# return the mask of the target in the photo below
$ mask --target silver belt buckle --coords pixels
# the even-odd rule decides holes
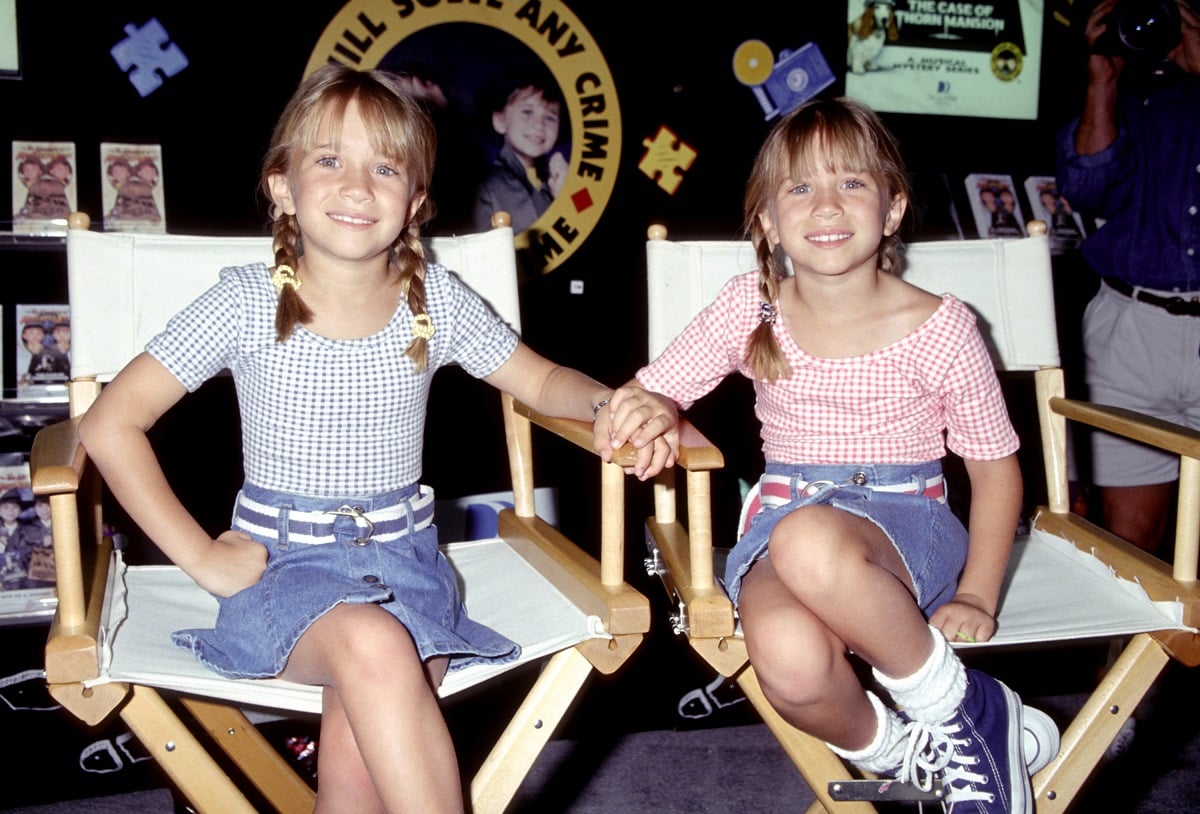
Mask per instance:
[[[353,518],[357,527],[365,525],[366,532],[365,536],[357,537],[352,541],[354,545],[360,546],[365,546],[370,543],[372,537],[375,529],[373,522],[369,519],[364,511],[359,507],[351,506],[347,504],[327,513],[340,516]]]

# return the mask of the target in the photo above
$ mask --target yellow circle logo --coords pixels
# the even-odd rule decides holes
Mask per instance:
[[[509,148],[522,155],[547,148],[551,181],[531,176],[529,183],[546,184],[542,195],[550,201],[533,207],[524,220],[510,208],[520,262],[526,274],[546,274],[571,256],[596,226],[613,193],[621,155],[621,118],[614,81],[601,51],[577,17],[559,1],[530,0],[517,4],[493,0],[354,0],[342,8],[326,26],[311,54],[305,74],[330,61],[361,69],[409,70],[406,66],[441,62],[441,81],[451,86],[429,90],[439,104],[457,104],[469,110],[457,120],[475,128],[489,163],[503,163],[506,127],[497,108],[483,109],[483,101],[499,76],[524,74],[518,69],[531,65],[546,72],[556,86],[554,95],[567,115],[558,125],[557,140],[540,137],[538,148]],[[440,127],[439,141],[458,133]],[[558,167],[565,163],[565,172],[555,170],[554,150],[559,152]],[[509,181],[510,186],[528,183],[519,179]],[[444,167],[448,159],[439,153],[439,163]],[[443,207],[435,188],[435,204]]]
[[[1010,42],[1004,42],[997,45],[993,50],[991,56],[991,66],[994,76],[1003,81],[1011,81],[1017,78],[1023,67],[1023,54],[1018,46]]]

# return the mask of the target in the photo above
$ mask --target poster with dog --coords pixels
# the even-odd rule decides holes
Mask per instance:
[[[996,0],[988,4],[933,0],[847,0],[846,95],[861,100],[877,111],[1036,120],[1042,44],[1043,0]]]

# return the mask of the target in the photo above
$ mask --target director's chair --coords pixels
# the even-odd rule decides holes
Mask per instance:
[[[1200,514],[1200,433],[1122,410],[1066,399],[1058,352],[1049,248],[1044,227],[1035,221],[1027,238],[916,243],[908,246],[903,278],[933,293],[953,293],[974,309],[998,370],[1033,372],[1048,499],[1035,513],[1030,532],[1015,541],[999,609],[997,635],[985,644],[960,646],[998,649],[1110,640],[1124,646],[1062,736],[1060,753],[1032,779],[1039,814],[1067,809],[1122,726],[1170,660],[1194,667],[1200,660],[1200,642],[1196,634],[1200,603],[1196,580]],[[733,607],[714,568],[710,473],[724,465],[720,451],[694,430],[675,472],[665,472],[655,483],[655,515],[647,521],[648,570],[662,577],[672,604],[671,625],[714,670],[736,681],[817,796],[809,812],[874,812],[872,801],[911,795],[913,789],[858,779],[822,742],[786,724],[765,699],[749,661]],[[1172,566],[1134,547],[1069,511],[1067,419],[1151,444],[1181,456],[1178,521]],[[649,357],[654,359],[733,275],[757,268],[752,244],[740,241],[670,241],[663,226],[651,226],[647,246]],[[732,546],[734,529],[718,532],[722,545]],[[677,503],[684,508],[686,519],[677,518]]]
[[[67,237],[69,289],[74,337],[69,420],[39,433],[30,456],[34,492],[50,496],[59,603],[46,647],[46,677],[52,697],[87,725],[117,712],[191,805],[200,812],[255,812],[259,796],[280,812],[311,812],[315,795],[245,715],[319,712],[321,689],[277,680],[226,680],[208,671],[168,640],[172,629],[213,626],[217,603],[174,566],[127,564],[105,531],[101,484],[77,439],[78,421],[103,386],[175,313],[214,283],[222,266],[273,259],[270,238],[222,238],[93,232],[82,215],[74,218]],[[532,426],[536,425],[590,452],[593,432],[589,423],[549,418],[501,396],[515,507],[500,512],[496,537],[442,545],[459,577],[469,614],[521,644],[522,656],[515,664],[469,668],[448,675],[438,694],[448,696],[526,663],[543,662],[536,680],[470,784],[469,801],[474,812],[502,812],[592,672],[613,673],[628,659],[649,628],[649,602],[623,578],[623,472],[620,463],[600,464],[600,561],[578,547],[535,513]],[[427,254],[464,278],[516,331],[520,329],[514,242],[506,215],[487,233],[426,241]],[[181,706],[194,720],[190,726],[176,712]],[[214,742],[229,759],[209,753]]]

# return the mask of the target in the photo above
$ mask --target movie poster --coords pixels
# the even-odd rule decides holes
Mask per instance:
[[[1086,235],[1082,219],[1079,213],[1075,212],[1067,199],[1060,194],[1055,176],[1030,176],[1025,181],[1026,196],[1030,204],[1033,217],[1041,220],[1047,224],[1052,253],[1060,253],[1077,247]]]
[[[12,194],[13,232],[25,234],[50,235],[65,235],[67,228],[67,216],[77,207],[77,185],[75,177],[75,148],[72,142],[35,142],[13,141],[12,146]]]
[[[50,615],[56,606],[54,552],[52,547],[49,505],[45,497],[35,500],[31,487],[29,466],[23,452],[0,453],[0,621]]]
[[[103,225],[104,231],[166,233],[162,151],[160,145],[100,143],[102,205],[104,213]]]
[[[846,66],[846,95],[860,100],[878,111],[1029,120],[1037,119],[1042,46],[1043,0],[995,0],[989,3],[955,2],[951,0],[848,0],[848,20]]]
[[[996,238],[1023,237],[1025,233],[1025,221],[1011,176],[999,174],[971,174],[966,177],[965,182],[967,195],[971,205],[979,238]]]
[[[17,396],[21,398],[48,400],[67,400],[66,384],[70,379],[71,366],[70,361],[71,327],[69,307],[65,305],[41,305],[17,304],[15,332]]]

